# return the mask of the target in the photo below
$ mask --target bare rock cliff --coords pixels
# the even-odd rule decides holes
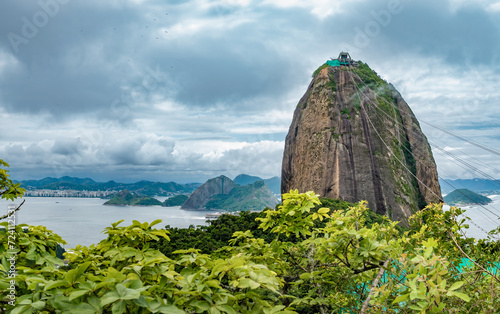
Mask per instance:
[[[438,202],[442,199],[436,167],[430,147],[414,114],[395,88],[381,79],[365,64],[360,62],[359,67],[336,67],[326,66],[316,73],[306,92],[298,104],[286,139],[282,167],[282,194],[293,188],[303,192],[312,190],[324,197],[337,198],[351,202],[366,200],[373,211],[404,223],[411,214],[431,202]]]

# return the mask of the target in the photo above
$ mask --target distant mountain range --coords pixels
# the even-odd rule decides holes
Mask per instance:
[[[119,183],[112,180],[107,182],[97,182],[90,178],[81,178],[66,176],[58,178],[48,177],[38,180],[29,180],[15,181],[21,183],[22,187],[28,190],[65,190],[88,191],[118,191],[127,190],[138,195],[155,196],[168,196],[174,194],[189,194],[202,185],[198,183],[179,184],[174,182],[155,182],[143,180],[135,183]],[[252,184],[258,181],[264,181],[273,194],[280,195],[280,187],[281,181],[279,177],[274,177],[267,179],[263,179],[259,177],[244,174],[240,174],[234,179],[234,183],[241,185],[245,185]]]
[[[467,189],[475,192],[482,193],[495,193],[500,191],[500,180],[493,180],[474,178],[476,179],[465,179],[447,180],[440,179],[441,190],[443,194],[447,194],[457,189]]]
[[[180,184],[173,182],[162,183],[164,182],[141,181],[134,183],[119,183],[114,181],[102,182],[97,182],[89,178],[80,178],[65,176],[60,178],[53,178],[49,177],[39,180],[30,180],[18,181],[24,189],[70,190],[86,191],[127,190],[140,195],[145,195],[152,196],[156,195],[163,196],[167,196],[173,194],[188,194],[192,192],[202,184],[196,183]]]

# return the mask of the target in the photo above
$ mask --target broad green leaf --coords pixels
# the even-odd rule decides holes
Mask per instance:
[[[470,297],[467,295],[463,293],[454,291],[448,291],[447,294],[447,296],[455,296],[467,302],[471,301],[470,300]]]
[[[396,298],[392,303],[393,304],[402,302],[408,299],[409,298],[409,294],[403,294],[405,295],[401,295]]]
[[[101,306],[104,306],[114,302],[120,299],[120,298],[115,291],[113,291],[105,294],[101,299]]]
[[[260,284],[251,279],[247,278],[244,278],[239,280],[238,285],[239,288],[248,288],[255,289],[261,286],[260,285]]]
[[[77,290],[73,292],[69,295],[69,301],[71,301],[84,295],[90,292],[88,291],[90,290]]]
[[[465,282],[464,281],[461,281],[457,282],[453,283],[453,285],[448,289],[451,291],[456,290],[463,286]]]
[[[112,307],[112,313],[114,314],[118,314],[125,313],[126,307],[126,302],[122,300],[121,301],[114,303]]]
[[[42,310],[45,306],[45,302],[43,301],[36,301],[31,304],[31,307],[38,310]]]
[[[151,223],[149,226],[149,228],[153,227],[153,226],[162,222],[162,221],[161,219],[157,219],[152,222]]]
[[[168,304],[162,306],[157,309],[158,312],[166,314],[186,314],[186,312],[180,309],[173,305]]]
[[[67,286],[67,281],[63,280],[58,280],[53,282],[49,281],[45,286],[44,291],[46,291],[63,286]]]
[[[217,305],[216,308],[225,313],[233,314],[237,314],[237,313],[231,306],[227,305]]]
[[[47,253],[45,253],[43,257],[46,260],[57,265],[64,265],[64,262],[60,259]]]
[[[299,279],[306,280],[307,280],[311,278],[312,276],[312,274],[310,273],[302,273],[299,277],[301,278]]]
[[[33,311],[31,307],[25,305],[23,306],[16,305],[10,313],[13,314],[29,314],[33,313]]]
[[[319,214],[327,214],[330,210],[331,209],[327,208],[323,207],[325,208],[320,208],[318,211]]]
[[[211,305],[209,302],[200,300],[195,300],[191,302],[190,305],[195,307],[199,309],[201,311],[207,311],[210,309]]]

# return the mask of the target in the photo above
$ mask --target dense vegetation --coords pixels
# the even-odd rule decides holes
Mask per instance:
[[[314,78],[318,75],[321,70],[329,66],[327,63],[325,63],[319,67],[313,72],[312,77]]]
[[[156,199],[146,196],[137,195],[128,191],[129,190],[124,190],[115,194],[111,199],[104,203],[104,205],[133,206],[144,206],[163,205],[163,203]]]
[[[263,179],[259,177],[255,176],[245,175],[247,174],[239,174],[233,181],[233,182],[239,185],[245,185],[252,184],[258,181],[264,181],[265,183],[271,191],[272,193],[276,194],[280,194],[281,192],[281,179],[278,177],[274,177],[267,179]]]
[[[181,206],[188,198],[188,196],[184,195],[177,195],[167,199],[163,202],[163,206],[169,207],[174,206]]]
[[[72,253],[65,253],[70,265],[65,266],[56,256],[57,244],[65,241],[43,226],[12,225],[9,221],[2,223],[0,254],[0,306],[8,313],[301,313],[497,313],[500,309],[500,281],[498,267],[500,259],[500,243],[491,239],[475,241],[464,237],[462,233],[466,220],[458,218],[462,211],[453,207],[444,213],[439,205],[431,205],[410,218],[410,230],[398,230],[395,222],[373,214],[363,201],[355,205],[336,200],[320,199],[312,192],[302,194],[293,191],[283,195],[283,205],[257,213],[246,213],[235,216],[224,215],[204,230],[211,236],[221,233],[220,243],[213,243],[213,250],[205,253],[193,248],[163,253],[165,243],[184,242],[182,230],[152,228],[161,221],[146,223],[135,222],[123,228],[118,221],[106,229],[107,238],[98,244],[87,247],[77,246]],[[223,244],[233,230],[241,227],[242,231],[235,231],[227,243]],[[3,191],[10,190],[11,185],[8,181]],[[197,241],[196,236],[186,240],[190,243]],[[500,229],[490,235],[498,238]],[[21,190],[10,195],[18,196]],[[208,236],[200,233],[203,240]]]
[[[445,196],[444,199],[445,202],[450,205],[457,205],[476,204],[480,204],[485,205],[490,203],[493,201],[487,197],[473,192],[467,189],[457,189]]]

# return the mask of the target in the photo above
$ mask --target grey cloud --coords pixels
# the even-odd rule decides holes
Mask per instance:
[[[19,61],[0,69],[0,113],[19,115],[34,122],[10,144],[7,140],[0,141],[0,156],[15,165],[17,173],[29,177],[34,172],[42,176],[62,173],[112,179],[144,179],[143,175],[157,179],[173,176],[181,181],[198,181],[223,172],[236,175],[239,171],[264,176],[280,175],[281,149],[274,147],[263,148],[266,141],[282,141],[286,133],[272,129],[259,135],[250,131],[230,132],[240,123],[243,131],[252,129],[247,118],[257,114],[269,118],[270,111],[291,112],[306,88],[313,70],[341,50],[354,45],[358,29],[363,31],[368,23],[377,21],[372,13],[387,9],[388,1],[356,1],[343,4],[343,12],[319,18],[303,7],[284,8],[252,2],[246,7],[227,1],[212,2],[213,6],[207,9],[193,1],[146,1],[138,5],[128,1],[68,1],[27,44],[21,44],[17,53],[6,36],[11,32],[22,34],[23,17],[30,19],[41,9],[37,2],[7,0],[0,4],[0,58],[7,54]],[[481,134],[489,139],[494,138],[497,96],[493,93],[480,93],[484,98],[452,95],[464,90],[463,86],[451,87],[437,97],[412,93],[422,91],[411,85],[426,77],[446,76],[424,60],[441,60],[443,68],[453,69],[446,75],[461,82],[469,70],[490,68],[494,79],[484,79],[484,86],[495,89],[499,73],[499,23],[495,14],[474,3],[452,12],[448,1],[433,2],[401,0],[402,13],[393,14],[387,26],[382,25],[376,36],[369,37],[369,44],[351,52],[353,58],[365,60],[382,74],[391,73],[391,79],[401,80],[409,69],[402,67],[396,71],[394,62],[411,65],[416,57],[427,72],[410,83],[398,82],[410,96],[405,97],[418,116],[463,131],[476,128],[467,119],[492,127]],[[208,142],[214,139],[229,142],[245,142],[262,144],[227,151],[219,158],[210,161],[194,149],[181,158],[174,154],[176,144],[188,141]],[[204,24],[199,30],[182,34],[174,33],[190,26],[189,22]],[[169,110],[159,109],[156,105],[163,102],[175,103]],[[469,101],[477,101],[477,109],[467,111]],[[425,81],[436,86],[438,93],[441,82],[437,79]],[[44,123],[51,125],[41,135],[37,129]],[[43,140],[49,141],[53,146],[32,144]],[[11,132],[6,123],[0,131]],[[263,119],[257,122],[264,128],[267,122]],[[88,128],[83,126],[85,120],[91,121]],[[71,134],[58,135],[70,128]],[[280,125],[287,122],[274,118]]]
[[[51,153],[68,156],[68,155],[72,155],[79,154],[81,151],[81,142],[77,139],[63,139],[61,140],[57,140],[51,149]]]

